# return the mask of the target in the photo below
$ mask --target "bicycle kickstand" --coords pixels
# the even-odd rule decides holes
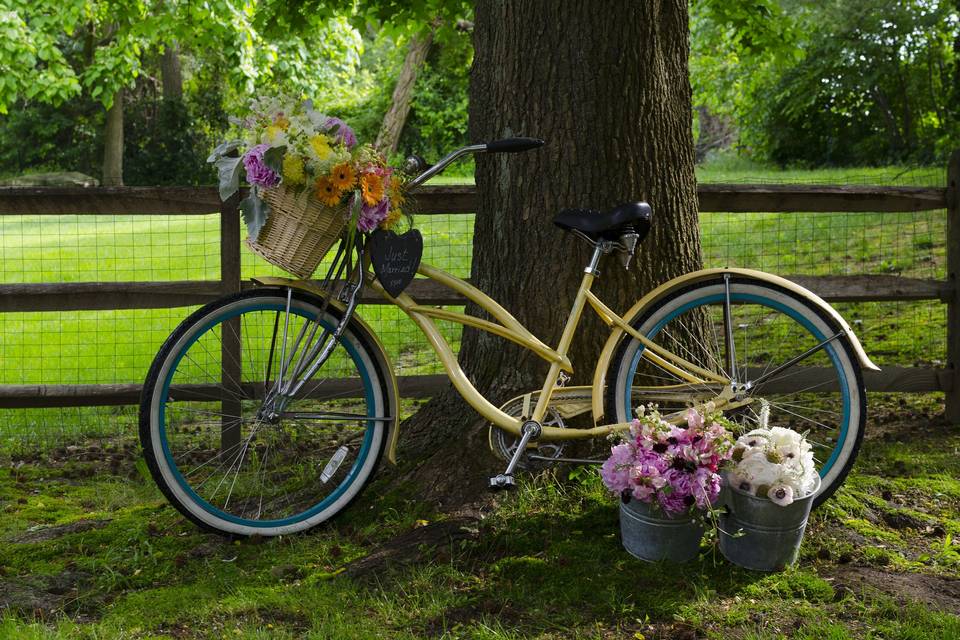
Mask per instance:
[[[537,421],[531,420],[524,422],[521,428],[521,438],[511,458],[505,471],[498,475],[490,478],[489,483],[489,488],[493,491],[516,488],[515,479],[513,473],[521,457],[525,452],[527,444],[532,440],[538,439],[542,432],[542,427]]]

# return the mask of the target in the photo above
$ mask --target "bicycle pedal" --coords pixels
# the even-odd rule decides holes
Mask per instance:
[[[494,476],[489,479],[489,489],[492,491],[497,491],[516,488],[516,483],[513,475],[501,474],[496,475],[498,476]]]

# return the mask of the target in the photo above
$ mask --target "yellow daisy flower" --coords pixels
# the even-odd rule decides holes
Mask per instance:
[[[330,146],[329,141],[323,134],[317,134],[309,139],[309,143],[320,161],[324,161],[332,155],[333,151]]]
[[[381,229],[388,230],[392,228],[402,217],[402,211],[398,208],[391,206],[385,219],[381,222],[379,226]]]
[[[271,125],[266,128],[265,133],[265,138],[268,143],[272,143],[283,133],[283,129],[280,127],[275,125]]]
[[[389,195],[392,205],[399,207],[403,205],[405,201],[405,196],[403,190],[403,185],[399,179],[395,176],[393,176],[390,181],[389,191]]]
[[[333,183],[328,177],[321,177],[316,180],[315,184],[314,195],[319,201],[328,206],[334,207],[340,204],[342,193]]]
[[[349,163],[345,162],[335,166],[331,173],[331,180],[339,189],[346,189],[352,187],[355,182],[356,178],[353,168]]]
[[[299,156],[289,153],[284,156],[282,165],[284,182],[290,185],[298,185],[303,183],[305,179],[304,170],[304,160]]]
[[[380,202],[384,197],[384,186],[382,177],[373,173],[364,173],[360,180],[362,191],[362,196],[363,200],[367,205],[372,206]]]

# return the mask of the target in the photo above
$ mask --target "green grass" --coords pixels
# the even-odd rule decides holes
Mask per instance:
[[[697,180],[702,183],[777,183],[910,186],[943,186],[947,183],[945,166],[920,167],[912,166],[846,167],[812,169],[796,168],[783,168],[727,153],[713,154],[704,164],[697,166]]]
[[[744,266],[783,275],[879,273],[924,278],[945,277],[945,217],[941,211],[916,213],[795,214],[702,214],[702,239],[706,266]],[[218,216],[21,216],[0,218],[0,283],[205,279],[216,279],[219,274]],[[192,309],[0,314],[0,384],[84,384],[141,382],[161,342]],[[945,306],[937,302],[841,304],[837,308],[854,326],[871,356],[880,364],[936,364],[945,361]],[[780,171],[739,159],[719,158],[698,170],[700,181],[796,181],[801,182],[942,184],[942,170],[935,168],[909,171],[899,168]],[[7,418],[0,428],[0,444],[45,436],[57,442],[80,433],[116,433],[133,421],[128,412],[109,409],[71,409],[65,410],[4,412]],[[381,336],[401,375],[441,373],[438,362],[420,332],[395,308],[371,304],[358,310]],[[421,216],[415,222],[426,238],[424,260],[460,276],[470,275],[473,215]],[[244,277],[282,273],[244,249],[241,264]],[[442,332],[458,348],[460,331],[457,325],[441,323]],[[440,177],[436,183],[462,183],[465,179]]]
[[[617,504],[604,493],[595,473],[580,473],[574,481],[558,470],[522,477],[520,491],[505,496],[478,524],[475,539],[423,551],[411,565],[391,565],[364,579],[348,578],[341,570],[393,537],[445,517],[396,492],[369,492],[338,521],[311,534],[236,543],[203,534],[169,508],[132,456],[122,454],[119,443],[50,456],[0,470],[0,568],[0,605],[9,607],[0,622],[0,638],[412,638],[559,639],[563,638],[860,639],[960,638],[960,619],[941,607],[960,607],[952,581],[960,570],[956,537],[960,531],[960,436],[943,426],[924,427],[919,417],[941,408],[925,401],[903,407],[896,402],[880,408],[894,426],[866,443],[863,456],[842,491],[812,516],[799,565],[780,574],[759,574],[732,567],[706,542],[699,559],[682,566],[651,565],[634,559],[621,548],[617,535]],[[30,540],[50,527],[99,520],[99,528],[60,533],[45,540]]]

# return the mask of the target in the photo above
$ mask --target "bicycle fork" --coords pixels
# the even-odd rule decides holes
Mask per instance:
[[[265,422],[275,423],[283,416],[287,405],[303,387],[320,369],[333,353],[350,321],[359,301],[359,293],[363,286],[364,272],[362,265],[363,250],[358,247],[359,258],[357,264],[356,281],[347,281],[339,297],[347,304],[342,318],[333,330],[324,327],[319,339],[315,339],[321,324],[321,318],[326,309],[326,303],[316,320],[304,322],[288,353],[287,348],[293,289],[288,287],[282,334],[280,338],[280,370],[272,388],[267,392],[256,417]],[[272,362],[278,336],[279,316],[275,322],[265,382],[269,382]],[[328,283],[332,282],[328,273]]]

